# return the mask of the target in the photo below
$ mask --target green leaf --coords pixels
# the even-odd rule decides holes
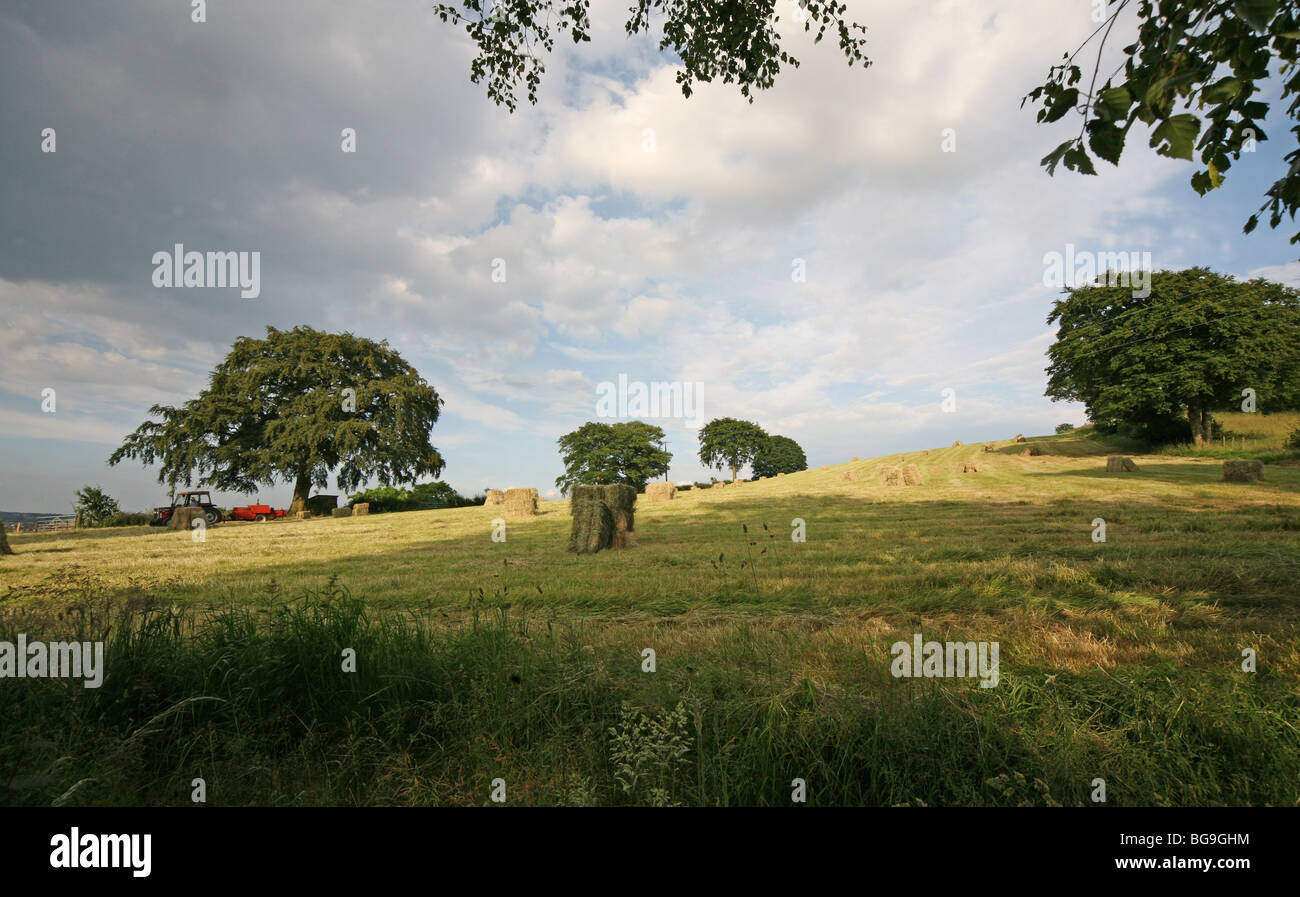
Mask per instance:
[[[1217,105],[1233,101],[1240,94],[1242,87],[1241,83],[1236,77],[1225,77],[1219,81],[1205,87],[1202,92],[1203,101]]]
[[[1200,118],[1190,113],[1183,113],[1168,118],[1155,128],[1149,144],[1156,149],[1158,154],[1173,158],[1191,159],[1195,141],[1201,126]]]
[[[1075,144],[1076,140],[1072,139],[1061,144],[1055,149],[1041,160],[1040,164],[1046,167],[1049,176],[1053,175],[1057,166],[1066,152]]]
[[[1237,15],[1255,30],[1261,32],[1266,31],[1269,24],[1276,14],[1278,9],[1278,0],[1239,0],[1234,5]]]
[[[1080,144],[1065,153],[1063,161],[1067,168],[1086,175],[1096,175],[1097,173],[1084,147]]]
[[[1118,165],[1119,159],[1123,149],[1125,140],[1125,131],[1113,123],[1097,121],[1093,121],[1088,124],[1089,136],[1089,146],[1097,156],[1114,165]]]
[[[1132,96],[1127,86],[1122,86],[1105,89],[1098,94],[1096,105],[1098,116],[1104,119],[1112,121],[1126,118],[1133,101]]]

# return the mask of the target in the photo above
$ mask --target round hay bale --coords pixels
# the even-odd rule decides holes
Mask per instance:
[[[527,517],[536,515],[538,510],[538,489],[530,487],[512,488],[505,490],[505,507],[506,517]]]
[[[568,546],[570,552],[593,554],[612,545],[614,528],[613,517],[603,498],[602,486],[594,485],[578,485],[571,487],[570,496],[572,523]]]
[[[856,462],[860,460],[861,459],[857,456],[852,457],[852,461]]]
[[[1017,434],[1013,441],[1017,443],[1022,443],[1027,441],[1023,434]]]
[[[1239,460],[1225,460],[1223,466],[1223,477],[1224,481],[1243,482],[1259,481],[1263,479],[1263,465],[1261,461],[1250,459],[1243,459]]]
[[[783,472],[779,472],[777,475],[778,479],[780,477],[784,477],[786,474]]]
[[[1030,445],[1020,451],[1019,454],[1022,457],[1040,456],[1042,453],[1041,449],[1036,445]]]
[[[994,451],[993,445],[989,444],[983,444],[983,451],[990,453]]]
[[[486,490],[486,498],[485,505],[489,506],[505,504],[505,493],[501,490],[490,489]]]
[[[904,485],[912,486],[921,484],[921,476],[918,468],[913,464],[907,464],[902,471],[902,476]]]
[[[0,555],[12,555],[14,553],[7,540],[6,527],[2,519],[0,522]]]
[[[957,440],[953,442],[953,447],[959,447],[963,445],[962,441],[958,440]]]
[[[678,488],[672,482],[655,482],[647,484],[645,491],[646,498],[650,501],[664,501],[674,499]]]

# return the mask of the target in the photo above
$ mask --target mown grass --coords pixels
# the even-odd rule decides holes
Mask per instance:
[[[1224,483],[1215,458],[1137,454],[1138,474],[1106,474],[1103,456],[1117,445],[1087,431],[1032,440],[1045,454],[1024,458],[1020,443],[952,447],[839,465],[767,481],[700,491],[638,508],[635,549],[580,558],[566,554],[567,504],[547,501],[538,519],[508,522],[506,543],[491,542],[493,508],[213,527],[204,543],[149,529],[16,536],[0,571],[0,638],[108,637],[108,675],[101,689],[41,680],[1,681],[8,709],[0,718],[0,803],[189,803],[192,778],[206,779],[210,804],[486,804],[493,779],[505,779],[510,804],[790,804],[791,779],[806,778],[810,804],[1089,804],[1093,778],[1105,778],[1109,804],[1297,804],[1300,791],[1300,467],[1270,463],[1263,483]],[[1002,679],[990,690],[971,680],[898,680],[889,673],[889,646],[919,632],[927,639],[998,641]],[[920,466],[925,484],[905,489],[880,486],[877,467],[903,462]],[[356,650],[357,673],[342,672],[342,649]],[[1242,671],[1242,650],[1257,652],[1258,672]],[[1107,521],[1107,542],[1091,540],[1096,517]],[[807,542],[790,541],[794,518],[805,522]],[[642,672],[643,649],[656,651],[657,671]]]

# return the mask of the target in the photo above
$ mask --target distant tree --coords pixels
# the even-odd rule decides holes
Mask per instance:
[[[348,496],[349,507],[360,503],[369,503],[371,513],[464,507],[484,502],[462,496],[448,483],[438,481],[419,484],[408,490],[390,486],[376,487]]]
[[[1040,104],[1037,121],[1050,124],[1075,111],[1082,119],[1079,134],[1063,143],[1041,160],[1050,175],[1059,164],[1085,175],[1097,174],[1089,152],[1117,167],[1131,129],[1139,122],[1151,129],[1148,144],[1158,155],[1191,161],[1199,154],[1199,163],[1189,182],[1200,196],[1221,186],[1233,162],[1268,138],[1262,126],[1274,101],[1282,105],[1281,114],[1295,122],[1300,118],[1300,82],[1293,74],[1300,57],[1300,3],[1292,0],[1114,0],[1094,6],[1104,11],[1103,20],[1082,46],[1050,68],[1046,81],[1022,99]],[[1279,179],[1266,190],[1264,205],[1244,223],[1248,234],[1266,211],[1272,228],[1300,210],[1300,148],[1286,154]],[[1124,63],[1108,74],[1102,71],[1102,49],[1113,36],[1123,45]],[[1136,34],[1114,29],[1124,9],[1136,9]],[[1080,57],[1091,70],[1087,79],[1075,59]],[[1085,45],[1097,39],[1096,51]]]
[[[717,469],[730,468],[733,482],[737,479],[738,471],[747,464],[751,463],[768,442],[768,434],[755,423],[729,418],[718,418],[702,427],[699,434],[700,446],[699,459],[706,467]]]
[[[681,66],[675,78],[685,96],[690,97],[694,81],[739,83],[742,95],[753,101],[750,90],[771,88],[783,62],[797,69],[800,61],[782,48],[782,36],[776,29],[782,11],[774,0],[713,0],[707,4],[689,0],[633,0],[624,26],[628,36],[651,32],[651,17],[664,17],[659,49],[671,53]],[[470,65],[470,82],[477,84],[486,80],[488,98],[513,112],[517,105],[516,91],[523,85],[528,100],[535,104],[545,64],[543,55],[552,52],[555,38],[568,33],[575,44],[591,40],[590,0],[526,0],[509,3],[491,3],[480,0],[459,0],[453,3],[435,3],[434,10],[442,21],[463,26],[478,50]],[[813,33],[815,44],[830,30],[851,67],[857,62],[870,65],[862,50],[866,42],[865,27],[842,18],[848,6],[835,0],[802,0],[787,13],[795,29]]]
[[[312,484],[323,489],[336,468],[338,488],[349,491],[372,479],[386,486],[441,474],[444,459],[428,440],[443,403],[437,393],[386,341],[376,342],[347,333],[332,334],[301,326],[285,332],[268,326],[266,339],[238,338],[224,361],[211,374],[208,388],[179,408],[155,405],[149,411],[163,420],[145,422],[109,457],[110,466],[130,457],[161,465],[158,480],[173,487],[179,483],[247,493],[278,480],[294,484],[290,512],[303,510]]]
[[[99,486],[91,486],[87,485],[75,492],[76,501],[76,510],[81,513],[83,517],[97,523],[120,511],[118,502],[105,493]]]
[[[558,439],[565,473],[555,481],[557,487],[567,494],[573,485],[588,485],[625,483],[641,490],[650,479],[666,474],[672,457],[664,447],[665,435],[661,428],[639,421],[631,421],[611,424],[590,422]]]
[[[1056,301],[1047,321],[1059,325],[1056,341],[1049,349],[1049,383],[1045,394],[1055,400],[1084,401],[1091,420],[1112,428],[1119,424],[1142,428],[1153,438],[1169,433],[1172,417],[1185,414],[1192,439],[1199,445],[1212,438],[1212,411],[1241,409],[1250,400],[1258,411],[1285,410],[1300,405],[1300,292],[1259,278],[1245,283],[1201,268],[1154,272],[1149,297],[1134,297],[1131,287],[1096,284],[1068,290],[1066,298]]]
[[[1074,425],[1070,423],[1061,423],[1055,429],[1056,434],[1063,434],[1071,432],[1075,429]]]
[[[787,474],[808,469],[804,451],[798,443],[789,437],[775,435],[770,437],[754,458],[752,464],[752,472],[755,477],[775,476],[779,473]]]

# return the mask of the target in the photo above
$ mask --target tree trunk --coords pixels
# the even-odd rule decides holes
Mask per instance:
[[[1212,444],[1212,413],[1207,409],[1201,408],[1201,438],[1203,443],[1207,445]]]
[[[1195,447],[1199,448],[1204,445],[1204,428],[1202,418],[1204,413],[1203,409],[1199,406],[1189,403],[1187,413],[1188,420]]]
[[[301,511],[307,510],[307,500],[311,487],[310,472],[297,474],[292,501],[288,510],[289,516]]]
[[[733,476],[732,482],[734,483],[737,479],[738,475],[738,467],[734,465],[731,465],[731,469]]]

